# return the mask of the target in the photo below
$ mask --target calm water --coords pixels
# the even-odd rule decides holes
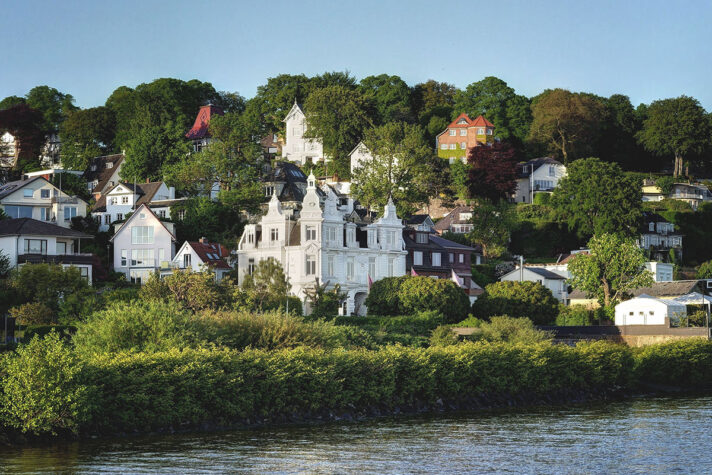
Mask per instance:
[[[354,423],[203,434],[98,440],[60,444],[50,447],[0,449],[0,473],[44,472],[195,473],[273,472],[286,473],[475,473],[490,472],[533,473],[712,473],[712,397],[697,398],[652,398],[602,405],[547,408],[525,411],[457,414],[439,417],[414,417]]]

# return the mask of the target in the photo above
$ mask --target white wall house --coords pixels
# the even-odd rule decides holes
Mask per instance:
[[[282,148],[282,158],[303,165],[307,163],[315,162],[324,158],[323,147],[320,139],[308,139],[304,137],[307,128],[305,114],[299,105],[295,102],[292,108],[284,119],[286,125],[285,130],[285,142]]]
[[[113,244],[113,259],[114,271],[124,273],[128,281],[138,283],[144,283],[153,271],[168,267],[175,254],[175,235],[173,223],[161,221],[147,205],[142,204],[125,222],[117,226],[117,231],[110,240]]]
[[[212,243],[203,238],[198,241],[186,241],[176,253],[171,263],[172,269],[189,270],[195,272],[201,272],[209,270],[215,273],[215,277],[217,281],[221,281],[226,274],[232,270],[232,267],[228,264],[227,260],[230,256],[228,249],[224,246],[218,243]],[[162,271],[162,274],[171,273]]]
[[[87,203],[76,196],[70,196],[52,184],[43,177],[35,177],[29,179],[10,182],[0,186],[0,208],[11,218],[30,218],[40,221],[49,222],[67,228],[71,226],[71,218],[87,216]]]
[[[350,159],[350,170],[353,177],[355,170],[361,167],[365,164],[373,160],[373,156],[368,148],[361,140],[352,150],[349,155]]]
[[[687,313],[686,306],[683,304],[671,299],[659,299],[644,294],[623,302],[615,306],[615,325],[665,325],[665,318],[669,318],[671,322],[675,322],[682,318],[686,317]]]
[[[517,203],[532,203],[533,196],[538,193],[551,193],[558,185],[560,179],[566,176],[566,168],[564,165],[550,157],[542,157],[518,164],[517,190],[513,196],[513,201]]]
[[[160,218],[170,218],[170,207],[175,200],[175,188],[166,186],[164,182],[153,182],[141,184],[136,184],[121,182],[116,185],[98,200],[91,214],[100,224],[99,231],[108,231],[113,222],[122,220],[135,209],[143,204],[148,204]]]
[[[238,246],[238,264],[240,284],[261,260],[273,258],[281,264],[290,281],[292,294],[305,301],[305,311],[310,312],[304,290],[313,286],[316,279],[331,286],[338,284],[348,296],[340,313],[348,315],[365,315],[366,309],[364,302],[369,290],[369,278],[374,282],[384,277],[405,275],[406,253],[402,234],[403,224],[396,214],[395,206],[390,200],[382,217],[372,222],[359,221],[351,205],[340,205],[337,196],[330,187],[317,188],[315,177],[311,174],[307,180],[307,189],[300,210],[283,210],[280,202],[275,194],[270,201],[267,213],[255,224],[247,224]]]
[[[92,271],[93,255],[89,253],[81,253],[81,239],[92,239],[92,236],[70,229],[49,223],[28,218],[0,220],[0,250],[9,258],[11,267],[15,268],[28,263],[57,263],[65,267],[76,266],[91,285],[92,279]]]
[[[566,277],[554,272],[538,267],[530,267],[524,266],[523,269],[518,268],[508,273],[501,277],[500,281],[525,281],[538,282],[551,291],[554,297],[563,303],[567,303],[568,295]]]

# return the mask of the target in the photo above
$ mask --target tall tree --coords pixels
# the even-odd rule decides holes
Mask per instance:
[[[607,307],[629,297],[631,292],[637,288],[649,286],[653,284],[652,272],[647,271],[644,266],[646,260],[643,252],[632,238],[625,238],[615,234],[603,234],[594,237],[588,242],[589,253],[580,253],[569,263],[568,267],[571,277],[569,281],[572,286],[585,292],[590,296],[595,296],[601,304]]]
[[[59,92],[57,89],[46,86],[37,86],[30,90],[26,96],[26,104],[33,108],[40,111],[44,117],[44,132],[48,133],[57,131],[61,123],[71,111],[78,109],[74,104],[74,99],[72,95]]]
[[[268,79],[266,84],[258,86],[256,96],[250,100],[261,116],[267,130],[273,133],[283,132],[284,126],[283,120],[295,102],[304,103],[312,88],[312,82],[306,75],[294,75],[282,74]]]
[[[116,148],[123,149],[128,141],[131,137],[131,123],[134,117],[136,109],[136,103],[134,90],[126,86],[121,86],[113,91],[105,103],[105,107],[109,108],[114,114],[116,124],[115,141]]]
[[[12,95],[6,97],[0,101],[0,110],[2,110],[18,105],[22,104],[26,104],[26,99],[22,97]]]
[[[370,102],[359,91],[338,85],[318,89],[311,93],[305,102],[305,111],[307,123],[307,131],[305,135],[309,138],[318,138],[322,140],[325,155],[333,162],[335,170],[330,168],[329,172],[336,171],[342,178],[347,178],[350,174],[348,154],[358,143],[366,129],[372,126],[372,110]]]
[[[488,146],[472,147],[468,153],[468,161],[470,165],[468,185],[469,194],[471,198],[483,198],[495,202],[508,199],[516,190],[517,182],[517,160],[515,151],[511,145],[503,142],[499,142]]]
[[[43,115],[40,111],[33,109],[26,104],[19,104],[0,111],[0,132],[6,131],[13,135],[18,143],[18,157],[14,169],[21,171],[31,168],[39,164],[37,159],[44,144],[45,140],[45,119]]]
[[[374,158],[354,171],[352,190],[353,196],[365,206],[375,209],[382,209],[392,195],[400,217],[408,216],[428,200],[428,186],[433,177],[433,167],[430,165],[434,159],[432,150],[423,139],[422,130],[417,126],[396,121],[367,131],[363,141]]]
[[[67,169],[85,170],[89,164],[89,160],[93,157],[110,153],[114,151],[113,143],[116,129],[116,123],[113,111],[106,107],[102,106],[70,112],[67,118],[60,127],[60,137],[62,142],[61,155],[63,164]]]
[[[710,122],[705,111],[696,99],[686,96],[676,98],[654,101],[647,109],[647,117],[644,122],[642,130],[638,134],[638,139],[646,149],[659,155],[672,155],[674,159],[674,170],[673,175],[677,177],[683,174],[683,158],[690,153],[700,153],[710,145]]]
[[[455,104],[455,99],[458,89],[453,85],[448,83],[435,81],[431,79],[423,83],[416,84],[413,89],[412,98],[413,108],[419,119],[429,111],[438,108],[446,108],[452,110]],[[450,118],[451,112],[446,115]]]
[[[569,164],[566,177],[562,178],[553,193],[550,202],[561,218],[567,221],[570,229],[575,230],[582,236],[600,235],[606,233],[635,236],[641,212],[642,191],[639,180],[634,177],[624,174],[618,164],[602,161],[597,158],[588,158],[574,161]]]
[[[410,88],[400,77],[393,75],[382,74],[377,76],[368,76],[360,81],[359,88],[365,97],[371,100],[375,107],[377,115],[373,121],[379,124],[382,124],[395,121],[410,122],[414,121],[413,112],[411,106]]]
[[[568,164],[569,160],[580,156],[590,150],[598,136],[600,124],[600,119],[604,112],[602,104],[598,101],[583,94],[578,94],[562,89],[547,90],[532,101],[532,121],[528,139],[545,145],[554,153],[563,158],[564,163]]]
[[[495,131],[497,136],[504,140],[522,143],[526,137],[531,121],[531,114],[529,100],[525,97],[516,94],[513,88],[509,87],[506,82],[498,78],[490,76],[471,84],[463,91],[459,91],[456,97],[454,116],[464,112],[473,118],[479,115],[483,115],[495,125]]]
[[[473,207],[472,216],[473,229],[468,235],[472,242],[479,243],[482,247],[484,256],[488,258],[496,258],[501,256],[507,252],[507,247],[510,241],[511,236],[511,232],[516,222],[516,218],[513,205],[505,200],[494,202],[487,199],[479,199]]]

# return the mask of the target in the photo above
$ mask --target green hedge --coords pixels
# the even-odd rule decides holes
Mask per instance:
[[[642,381],[656,384],[669,385],[691,389],[696,388],[712,388],[712,343],[702,339],[687,339],[663,344],[646,346],[635,350],[636,368],[637,377]]]

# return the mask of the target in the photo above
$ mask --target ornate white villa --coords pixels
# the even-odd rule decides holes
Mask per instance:
[[[314,174],[307,177],[307,187],[300,207],[293,209],[283,209],[275,191],[271,198],[266,215],[262,216],[257,223],[246,225],[238,246],[238,264],[240,284],[260,260],[272,258],[280,262],[291,285],[291,293],[304,301],[305,313],[310,311],[304,290],[314,286],[317,279],[321,284],[328,283],[330,288],[338,284],[347,297],[339,313],[346,315],[366,315],[364,302],[369,288],[369,281],[374,282],[384,277],[405,275],[407,251],[401,234],[404,227],[391,200],[387,205],[382,217],[372,221],[366,214],[355,209],[353,199],[341,200],[330,185],[317,186]]]

